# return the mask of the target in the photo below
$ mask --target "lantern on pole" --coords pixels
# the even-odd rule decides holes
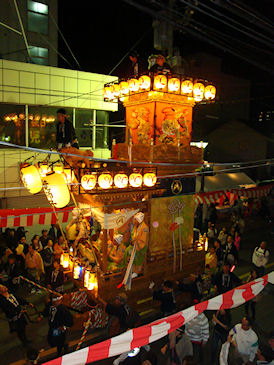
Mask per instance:
[[[81,186],[86,190],[91,190],[95,188],[96,184],[96,175],[90,174],[85,174],[87,175],[83,175],[81,179]]]
[[[113,100],[114,98],[111,88],[112,87],[106,86],[108,87],[105,87],[103,91],[104,99],[109,100]]]
[[[47,163],[43,163],[39,165],[39,172],[41,176],[41,177],[45,177],[46,175],[47,174],[51,172],[52,171],[50,167],[49,167]]]
[[[139,173],[132,173],[129,177],[129,184],[133,187],[140,187],[142,185],[143,179],[142,175]]]
[[[107,189],[111,188],[111,187],[113,183],[113,179],[111,175],[107,173],[104,173],[99,176],[98,181],[99,186],[103,189]]]
[[[64,268],[69,268],[70,261],[69,257],[69,253],[63,253],[60,258],[60,263],[63,267]]]
[[[128,186],[128,176],[125,174],[116,174],[114,177],[114,185],[118,188],[124,188]]]
[[[47,197],[51,204],[52,204],[57,208],[62,208],[69,204],[70,200],[70,193],[64,176],[65,175],[53,172],[51,173],[46,175],[43,179],[43,185],[44,191]]]
[[[75,264],[73,272],[73,278],[77,280],[78,279],[80,278],[81,270],[81,266],[77,264]]]
[[[165,91],[167,86],[167,77],[164,75],[156,75],[154,78],[154,90],[161,91]]]
[[[113,96],[116,100],[117,97],[118,99],[120,95],[120,85],[118,84],[115,84],[111,85],[111,92]]]
[[[190,95],[192,93],[193,89],[193,82],[190,80],[184,80],[181,84],[181,94],[186,95]]]
[[[146,91],[150,90],[151,86],[151,80],[149,76],[145,75],[144,75],[139,78],[140,88],[142,91]]]
[[[75,182],[76,178],[74,172],[71,168],[67,168],[67,167],[63,169],[63,174],[64,172],[65,181],[70,185],[74,180]]]
[[[64,172],[64,168],[62,164],[55,164],[53,167],[53,171],[60,174]]]
[[[129,94],[129,86],[128,82],[124,81],[122,81],[122,83],[121,81],[119,85],[120,91],[120,96],[125,96]]]
[[[131,93],[138,92],[140,87],[140,81],[137,79],[131,79],[128,81],[129,89]]]
[[[205,88],[203,84],[199,82],[198,82],[194,84],[193,89],[193,96],[195,101],[199,101],[198,102],[203,100]]]
[[[21,179],[24,185],[28,190],[31,194],[35,194],[39,193],[42,189],[42,182],[40,174],[38,170],[35,166],[31,165],[26,165],[21,169],[20,173]]]
[[[209,100],[213,100],[215,98],[216,94],[216,90],[215,86],[211,85],[207,85],[209,86],[206,86],[204,93],[205,99]]]
[[[151,172],[149,173],[145,173],[143,177],[144,185],[148,186],[146,187],[151,187],[155,185],[157,181],[157,178],[155,173]]]
[[[168,91],[172,93],[178,93],[180,90],[180,80],[177,78],[170,78],[168,81]]]

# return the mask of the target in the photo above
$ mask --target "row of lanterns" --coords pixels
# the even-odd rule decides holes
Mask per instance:
[[[157,175],[153,172],[148,172],[143,175],[140,173],[135,172],[130,174],[129,176],[123,173],[114,174],[114,178],[110,173],[104,173],[98,176],[98,181],[95,174],[86,174],[82,176],[81,181],[81,186],[86,190],[91,190],[95,188],[97,181],[99,186],[103,189],[110,189],[113,185],[117,188],[125,188],[129,186],[136,188],[141,187],[143,183],[146,187],[152,187],[156,184],[157,180]]]
[[[85,268],[85,269],[77,263],[76,262],[73,266],[73,260],[71,260],[69,253],[63,253],[61,256],[60,260],[60,264],[62,265],[64,269],[73,269],[73,278],[77,280],[81,278],[84,271],[84,280],[83,282],[85,287],[89,290],[94,290],[96,293],[98,290],[98,282],[97,278],[96,273],[92,272],[89,268]]]
[[[146,75],[141,76],[139,79],[132,78],[127,81],[122,81],[118,84],[114,84],[104,87],[104,98],[108,101],[113,101],[119,98],[123,101],[123,98],[131,94],[140,92],[153,90],[157,91],[166,92],[188,96],[193,96],[195,101],[201,101],[204,99],[209,100],[213,100],[216,95],[216,90],[215,86],[211,85],[206,86],[201,82],[197,82],[193,83],[192,80],[187,79],[182,81],[179,78],[173,77],[168,78],[166,75],[159,75],[154,76],[153,81],[150,76]]]
[[[24,185],[28,190],[32,194],[37,194],[43,189],[47,197],[51,204],[58,208],[62,208],[69,204],[70,200],[70,192],[67,184],[71,184],[75,178],[74,173],[70,168],[64,168],[62,165],[62,171],[57,164],[52,170],[47,164],[34,165],[30,165],[26,164],[21,169],[21,179]]]
[[[54,165],[52,170],[47,164],[31,165],[26,164],[21,169],[21,180],[31,194],[37,194],[43,189],[49,201],[57,208],[62,208],[69,204],[70,200],[70,194],[69,185],[77,181],[74,172],[70,168],[66,168],[58,164]],[[109,173],[103,173],[98,176],[95,174],[86,174],[81,177],[81,186],[87,191],[95,188],[97,183],[100,188],[105,189],[110,189],[114,185],[117,189],[129,187],[138,188],[144,185],[148,187],[153,187],[157,181],[157,175],[153,172],[148,172],[143,175],[137,172],[133,172],[129,176],[124,173],[118,173],[113,176]]]

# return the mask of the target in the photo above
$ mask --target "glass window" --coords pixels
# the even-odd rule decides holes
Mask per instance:
[[[96,126],[97,124],[96,128],[96,148],[108,148],[108,131],[109,113],[106,111],[96,111]],[[106,125],[105,127],[103,126]]]
[[[29,0],[28,1],[28,10],[30,10],[37,13],[44,14],[48,14],[48,5],[42,3]]]
[[[80,147],[87,147],[91,148],[92,146],[92,136],[93,130],[92,126],[93,122],[93,110],[84,110],[76,109],[75,112],[75,130],[76,134],[79,144]]]
[[[28,123],[29,129],[29,146],[39,148],[48,149],[52,147],[56,147],[56,129],[57,119],[56,112],[58,108],[54,107],[47,107],[29,106],[29,119]],[[66,109],[68,114],[68,119],[72,120],[72,110]]]
[[[13,143],[19,145],[25,145],[25,109],[24,105],[0,104],[0,137],[1,141]]]
[[[32,62],[36,64],[47,65],[48,65],[48,50],[47,48],[32,46],[30,46],[29,51],[30,49],[31,58]]]
[[[48,17],[49,16],[38,13],[30,11],[28,11],[28,30],[34,32],[45,34],[48,34]]]

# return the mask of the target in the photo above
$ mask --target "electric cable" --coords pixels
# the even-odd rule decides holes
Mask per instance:
[[[204,164],[202,163],[191,164],[187,163],[182,164],[172,163],[166,163],[154,162],[156,163],[148,162],[142,162],[125,160],[109,159],[104,159],[96,158],[89,156],[85,156],[71,153],[67,153],[49,150],[40,149],[32,147],[22,146],[14,144],[7,142],[0,141],[0,145],[8,147],[16,148],[21,149],[28,151],[50,155],[68,156],[86,159],[91,160],[98,162],[108,163],[108,162],[132,164],[144,165],[169,166],[174,166],[178,167],[183,166],[201,166]],[[269,159],[266,159],[254,161],[240,162],[218,163],[205,163],[214,166],[228,166],[235,165],[248,164],[262,162],[272,162],[273,158]]]

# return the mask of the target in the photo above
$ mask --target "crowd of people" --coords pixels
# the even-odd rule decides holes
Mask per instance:
[[[0,248],[0,307],[7,317],[11,332],[16,332],[26,351],[28,364],[39,363],[39,351],[30,347],[30,341],[26,335],[25,307],[34,305],[17,295],[19,284],[18,277],[22,276],[36,283],[53,290],[56,294],[51,295],[44,310],[41,314],[49,319],[48,342],[52,347],[56,347],[58,355],[68,352],[66,337],[67,329],[73,325],[73,316],[66,306],[62,304],[62,295],[66,278],[60,263],[60,258],[63,252],[68,250],[68,243],[59,230],[52,226],[49,231],[43,229],[40,235],[34,235],[28,244],[24,228],[8,229],[1,233]],[[207,314],[202,313],[172,333],[164,340],[164,344],[159,352],[149,345],[122,354],[114,360],[113,364],[141,364],[145,365],[164,364],[204,364],[205,346],[210,347],[211,364],[233,365],[240,364],[271,363],[274,359],[274,333],[269,334],[268,344],[264,345],[259,344],[258,336],[252,326],[256,319],[256,305],[260,297],[256,297],[244,305],[245,314],[241,322],[232,326],[231,310],[219,309],[210,320]],[[180,309],[176,302],[177,293],[188,293],[191,303],[196,304],[212,296],[225,293],[235,287],[264,275],[269,256],[266,241],[262,242],[255,248],[251,258],[249,276],[245,282],[232,272],[239,263],[239,252],[242,248],[241,238],[245,229],[245,223],[240,214],[232,213],[229,230],[225,225],[217,230],[216,217],[212,208],[211,217],[201,233],[203,240],[208,242],[208,248],[205,258],[205,273],[192,273],[188,279],[177,281],[164,280],[160,287],[151,281],[149,288],[152,293],[153,300],[160,303],[161,317],[170,315]],[[108,328],[108,338],[141,324],[140,316],[128,305],[127,296],[122,292],[115,298],[114,303],[108,303],[102,298],[98,296],[96,300],[110,317]],[[39,294],[40,289],[33,286],[26,286],[31,294]],[[209,331],[210,321],[212,319],[213,331]]]

